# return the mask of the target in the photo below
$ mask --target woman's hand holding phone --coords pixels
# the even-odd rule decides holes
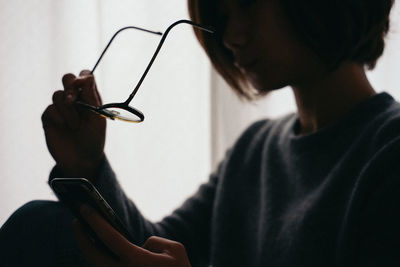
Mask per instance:
[[[83,70],[78,77],[72,74],[63,75],[62,82],[65,90],[56,91],[53,95],[53,104],[49,105],[42,116],[42,122],[45,134],[47,146],[58,167],[65,177],[83,177],[87,178],[93,182],[94,176],[99,164],[104,156],[104,150],[106,121],[105,119],[90,111],[79,107],[74,103],[78,100],[94,106],[100,106],[102,102],[96,86],[94,76],[87,70]]]
[[[81,206],[81,214],[83,218],[90,226],[101,240],[114,255],[110,255],[110,253],[105,253],[103,248],[97,246],[91,239],[80,223],[76,220],[72,223],[78,243],[87,260],[94,266],[106,266],[110,267],[117,266],[133,266],[138,267],[145,266],[149,267],[153,266],[176,267],[189,267],[190,263],[183,245],[177,242],[154,236],[149,238],[142,248],[131,243],[102,218],[96,211],[87,205]]]

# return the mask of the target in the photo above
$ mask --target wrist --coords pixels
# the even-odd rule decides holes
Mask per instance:
[[[94,160],[93,159],[89,160],[80,160],[68,165],[64,164],[57,163],[53,173],[58,177],[63,178],[83,178],[87,179],[93,183],[96,182],[99,170],[103,162],[105,157],[104,152],[100,157]]]

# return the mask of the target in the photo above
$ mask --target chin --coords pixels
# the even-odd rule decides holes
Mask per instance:
[[[249,82],[256,90],[262,94],[269,93],[267,92],[278,90],[285,87],[289,84],[287,80],[288,76],[286,72],[278,71],[277,72],[278,68],[259,68],[245,73],[246,77]]]
[[[264,77],[262,80],[260,77],[255,78],[250,76],[249,78],[248,76],[248,80],[253,87],[259,92],[262,94],[265,94],[269,92],[281,89],[289,85],[288,84],[288,83],[283,81],[283,80],[268,78]]]

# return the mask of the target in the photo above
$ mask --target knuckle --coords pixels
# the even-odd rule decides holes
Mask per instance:
[[[73,82],[73,87],[74,87],[79,91],[90,91],[93,86],[94,82],[94,78],[92,74],[85,76],[81,76]]]
[[[92,74],[90,70],[85,69],[81,71],[79,75],[80,76],[88,76]]]
[[[176,250],[180,251],[184,251],[185,249],[184,245],[182,243],[174,241],[172,244],[172,245]]]
[[[69,83],[70,82],[76,78],[74,74],[70,73],[66,73],[68,74],[63,75],[62,80],[63,84]]]
[[[93,86],[94,80],[94,76],[91,74],[87,75],[82,77],[82,82],[83,80],[84,85],[91,88]]]
[[[55,103],[59,101],[63,98],[64,92],[60,90],[59,90],[55,92],[54,91],[52,98],[53,103]]]
[[[59,117],[56,109],[54,105],[49,105],[42,114],[41,119],[44,128],[45,128],[56,123],[59,123],[59,119],[56,119]]]
[[[160,239],[156,236],[150,236],[147,240],[151,242],[152,241],[154,241]]]
[[[53,105],[49,105],[42,114],[41,117],[41,121],[43,122],[47,121],[47,120],[49,116],[49,112],[50,114]]]
[[[146,240],[145,245],[145,246],[153,244],[156,242],[157,242],[158,238],[155,236],[151,236]]]
[[[51,113],[55,112],[56,109],[55,108],[54,104],[50,104],[50,106],[49,104],[43,113],[43,115],[51,114]]]

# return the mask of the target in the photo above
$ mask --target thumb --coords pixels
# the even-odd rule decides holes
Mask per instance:
[[[97,89],[97,87],[94,76],[93,75],[89,70],[82,70],[79,75],[79,76],[74,82],[76,87],[79,88],[80,94],[80,99],[81,101],[90,105],[95,106],[97,107],[102,105],[102,101],[99,93]]]
[[[167,251],[176,252],[185,252],[185,248],[184,247],[181,243],[171,240],[156,236],[151,236],[151,237],[147,239],[147,240],[143,246],[143,248],[155,253],[163,253]]]

